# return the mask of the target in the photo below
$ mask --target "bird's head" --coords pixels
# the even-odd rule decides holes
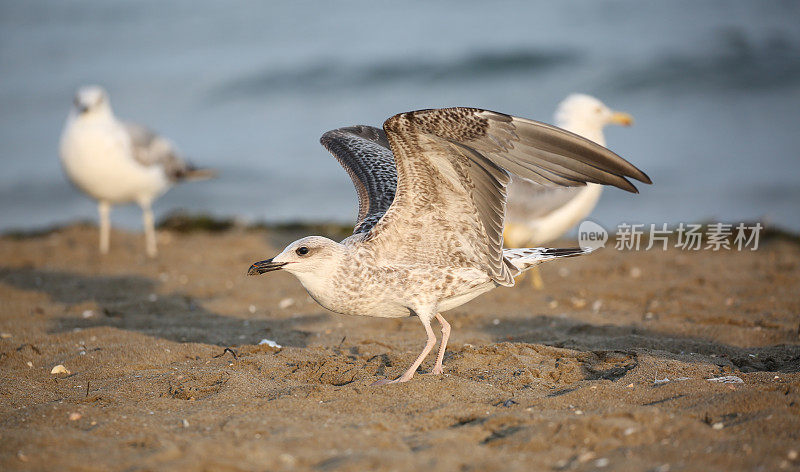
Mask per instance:
[[[73,102],[74,112],[80,116],[88,116],[94,114],[110,112],[110,105],[107,92],[101,86],[92,85],[81,87],[76,93]]]
[[[258,275],[277,270],[283,270],[293,274],[302,280],[313,275],[323,277],[333,272],[339,263],[345,250],[343,245],[327,238],[319,236],[310,236],[298,240],[290,244],[279,254],[273,258],[253,263],[248,271],[248,275]]]
[[[625,126],[633,125],[633,119],[630,114],[613,110],[596,98],[585,94],[571,94],[559,104],[555,116],[556,125],[560,127],[597,141],[593,135],[601,132],[606,125],[613,124]]]

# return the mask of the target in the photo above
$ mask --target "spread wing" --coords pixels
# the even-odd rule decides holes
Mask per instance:
[[[215,172],[205,169],[198,169],[187,162],[179,155],[170,141],[145,127],[134,123],[124,123],[125,129],[130,139],[132,152],[134,159],[144,166],[161,166],[168,178],[172,181],[177,181],[187,179],[205,179],[213,176]]]
[[[392,205],[366,237],[385,250],[386,257],[398,257],[398,262],[418,258],[431,265],[469,267],[483,269],[499,284],[512,285],[517,269],[502,257],[502,234],[506,204],[506,187],[510,179],[509,172],[545,186],[581,186],[588,182],[613,185],[632,192],[637,191],[627,177],[651,183],[645,174],[611,151],[580,136],[546,124],[490,111],[470,108],[447,108],[399,114],[386,121],[383,125],[395,156],[398,178],[397,191]]]
[[[383,130],[370,126],[361,125],[351,127],[341,128],[327,132],[321,137],[320,142],[339,162],[349,174],[357,191],[359,203],[358,219],[353,233],[367,233],[381,218],[393,201],[397,183],[397,174],[393,155],[389,147],[389,143]]]

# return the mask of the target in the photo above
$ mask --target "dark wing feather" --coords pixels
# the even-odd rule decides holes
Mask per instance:
[[[379,244],[403,249],[396,257],[405,260],[420,258],[433,265],[471,267],[485,270],[498,284],[511,285],[517,269],[503,258],[502,237],[509,172],[545,186],[580,186],[590,182],[613,185],[632,192],[637,190],[626,178],[631,178],[650,183],[647,176],[616,154],[593,142],[574,134],[546,124],[489,111],[469,108],[448,108],[399,114],[386,121],[384,127],[396,160],[398,177],[397,191],[394,202],[367,237]]]
[[[212,177],[217,173],[210,170],[197,168],[185,160],[179,155],[170,141],[145,127],[134,123],[124,123],[125,129],[130,139],[133,157],[138,162],[144,166],[161,166],[167,176],[171,181],[190,180],[200,180]]]
[[[336,158],[349,174],[358,193],[359,205],[358,220],[353,233],[366,233],[377,223],[392,203],[395,193],[397,181],[397,174],[393,155],[389,147],[389,143],[383,130],[369,126],[361,125],[351,127],[341,128],[327,132],[321,137],[320,142]]]

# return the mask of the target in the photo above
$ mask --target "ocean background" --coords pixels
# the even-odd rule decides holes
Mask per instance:
[[[655,183],[636,196],[608,189],[591,218],[608,227],[624,222],[764,221],[798,232],[800,224],[800,2],[747,0],[643,2],[637,0],[544,2],[520,1],[339,2],[151,1],[48,1],[0,2],[0,231],[41,228],[81,219],[96,220],[96,204],[73,188],[63,176],[57,154],[59,136],[77,86],[99,83],[108,89],[117,117],[143,123],[170,138],[196,164],[220,170],[217,180],[179,185],[155,203],[160,217],[177,209],[251,221],[353,221],[357,197],[347,175],[317,142],[323,131],[352,124],[378,125],[397,112],[444,106],[476,106],[549,122],[557,102],[573,91],[594,94],[612,107],[635,115],[633,128],[607,127],[608,146],[649,174]],[[116,207],[111,218],[116,227],[140,228],[138,207]]]

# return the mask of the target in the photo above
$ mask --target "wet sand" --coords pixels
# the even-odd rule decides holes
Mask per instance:
[[[800,244],[780,237],[765,241],[757,252],[711,251],[622,252],[607,250],[542,266],[545,291],[534,291],[525,282],[511,289],[498,289],[444,315],[454,326],[443,376],[419,375],[406,384],[372,387],[373,381],[401,374],[424,345],[424,333],[417,319],[373,319],[331,314],[312,301],[293,277],[279,273],[247,278],[245,272],[251,262],[271,256],[288,235],[236,228],[219,232],[159,231],[160,258],[146,260],[140,235],[114,231],[110,256],[96,253],[96,229],[78,224],[44,235],[0,238],[0,469],[5,470],[571,470],[711,471],[800,470]],[[744,383],[718,383],[705,379],[734,375]],[[258,344],[263,338],[276,341],[281,349]],[[50,374],[56,365],[63,365],[70,373]],[[435,359],[432,355],[420,369],[427,373]]]

